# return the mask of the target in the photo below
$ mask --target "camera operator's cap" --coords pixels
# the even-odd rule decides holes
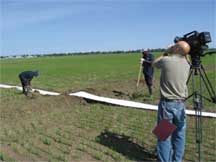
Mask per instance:
[[[182,51],[182,53],[180,53],[185,55],[189,53],[190,51],[190,46],[187,42],[183,41],[180,41],[176,43],[177,47],[180,47]]]

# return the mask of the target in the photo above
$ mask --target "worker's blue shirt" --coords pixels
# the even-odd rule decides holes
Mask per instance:
[[[153,54],[149,53],[150,54],[144,54],[143,57],[146,61],[143,62],[143,72],[145,76],[149,77],[153,77],[154,70],[152,66],[152,62],[154,61],[154,57]],[[149,62],[146,62],[147,61]]]
[[[23,80],[30,81],[31,81],[35,75],[35,72],[31,71],[25,71],[21,73],[20,72],[19,77],[22,78]]]

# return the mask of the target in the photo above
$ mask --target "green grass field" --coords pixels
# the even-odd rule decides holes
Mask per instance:
[[[57,96],[42,96],[36,93],[32,98],[28,98],[21,94],[21,92],[14,89],[0,89],[1,93],[1,100],[0,113],[1,117],[0,126],[0,161],[85,161],[156,161],[156,139],[151,132],[156,123],[156,112],[146,111],[96,103],[65,95]],[[33,79],[32,84],[34,88],[56,91],[64,94],[81,90],[84,90],[98,95],[137,101],[146,103],[157,104],[159,100],[159,78],[160,74],[159,70],[155,70],[154,87],[154,99],[149,101],[147,89],[142,79],[139,87],[137,90],[136,85],[139,68],[139,54],[125,54],[111,55],[90,55],[76,56],[46,57],[22,59],[0,59],[1,71],[0,83],[5,84],[20,85],[18,74],[22,71],[39,69],[41,73],[40,77]],[[215,129],[216,125],[216,119],[203,118],[203,133],[202,156],[204,162],[216,161],[216,156],[215,152],[216,148],[216,133]],[[195,140],[195,118],[187,116],[187,140],[184,161],[197,161],[197,146]],[[213,87],[216,83],[215,64],[215,55],[202,58],[202,61]],[[215,105],[204,101],[204,111],[216,112]],[[188,108],[193,110],[191,101],[188,101]],[[203,95],[208,96],[206,89]],[[121,95],[117,94],[114,92],[120,92]],[[155,53],[155,58],[159,55]]]

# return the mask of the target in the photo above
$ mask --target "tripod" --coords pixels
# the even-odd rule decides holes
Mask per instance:
[[[191,77],[192,79],[192,94],[186,99],[193,97],[193,104],[195,112],[195,116],[196,138],[196,142],[198,145],[198,156],[199,162],[201,162],[202,155],[201,154],[202,135],[202,115],[203,103],[203,99],[205,99],[209,101],[210,102],[216,103],[216,96],[213,88],[208,78],[204,68],[201,63],[193,65],[193,61],[190,69],[189,78],[188,76],[187,85]],[[211,99],[208,98],[202,95],[203,93],[203,82],[205,86],[211,98]],[[198,77],[196,80],[195,76],[199,76]]]

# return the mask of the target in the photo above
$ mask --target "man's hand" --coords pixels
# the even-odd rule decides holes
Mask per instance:
[[[165,48],[168,49],[175,45],[174,43],[170,44]]]
[[[147,61],[143,58],[140,59],[140,64],[141,64],[145,61]]]
[[[27,87],[28,92],[33,92],[33,90],[31,86],[29,84]]]

